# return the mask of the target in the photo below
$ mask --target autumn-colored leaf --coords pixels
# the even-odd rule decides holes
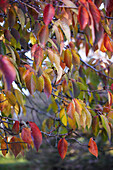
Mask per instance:
[[[92,125],[92,130],[94,135],[97,136],[99,131],[99,118],[100,117],[96,116],[94,118],[93,116]]]
[[[79,101],[79,100],[74,98],[73,100],[75,104],[75,109],[77,113],[79,113],[80,116],[82,111],[82,106]]]
[[[18,43],[19,40],[20,42],[20,36],[19,31],[14,28],[11,28],[11,33]]]
[[[72,83],[72,88],[73,96],[74,98],[78,97],[80,93],[80,89],[78,85],[74,79],[71,79]]]
[[[105,0],[105,6],[107,15],[110,16],[110,15],[113,10],[113,1],[111,0]]]
[[[43,50],[39,45],[38,48],[36,44],[34,46],[35,46],[35,50],[34,50],[33,46],[31,52],[33,57],[34,57],[34,61],[36,66],[38,66],[40,63],[41,65],[41,63],[43,59]]]
[[[106,34],[108,33],[105,33],[104,38],[104,45],[107,50],[113,52],[113,44],[108,35]]]
[[[62,124],[63,122],[64,126],[67,126],[67,119],[65,109],[64,108],[60,111],[59,116],[60,117]]]
[[[113,91],[113,84],[112,82],[111,87],[112,93]]]
[[[10,91],[6,91],[6,93],[5,91],[6,97],[9,103],[13,106],[16,104],[16,99],[14,94]]]
[[[98,9],[92,0],[88,0],[90,13],[91,13],[93,18],[95,22],[95,23],[99,23],[100,19],[100,13]]]
[[[18,138],[14,136],[10,139],[9,149],[10,148],[15,157],[17,157],[17,156],[21,151],[21,145],[22,144],[18,143],[22,141]]]
[[[11,40],[11,36],[10,31],[6,29],[4,32],[5,39],[6,38],[9,42]]]
[[[34,91],[35,93],[36,87],[36,78],[33,72],[30,72],[25,78],[26,86],[28,89],[31,95],[33,95]]]
[[[113,102],[113,101],[112,97],[113,99],[112,94],[109,90],[108,93],[108,100],[109,106],[111,106]]]
[[[81,30],[85,29],[85,28],[89,21],[89,15],[87,9],[83,6],[81,5],[79,8],[78,16],[78,20],[80,24],[80,28]]]
[[[2,139],[1,143],[1,147],[2,153],[5,157],[6,155],[8,153],[7,150],[8,152],[7,148],[7,145],[5,141],[6,139],[7,138],[3,139]]]
[[[6,85],[6,89],[10,90],[11,89],[11,85],[12,83],[16,78],[16,73],[15,69],[13,65],[10,61],[7,56],[4,56],[0,55],[0,69],[2,72],[4,76],[6,83],[5,87]]]
[[[21,137],[23,141],[29,144],[31,144],[32,143],[31,132],[29,128],[23,128],[21,133]]]
[[[14,25],[16,20],[16,16],[14,11],[13,8],[10,8],[8,11],[8,24],[11,29]]]
[[[14,134],[18,134],[19,133],[20,125],[19,121],[15,121],[14,125],[13,123],[12,131]]]
[[[90,138],[88,145],[89,152],[95,156],[98,157],[98,150],[96,142],[92,139],[94,138]]]
[[[72,55],[70,50],[68,49],[66,49],[64,53],[64,63],[65,63],[68,68],[69,66],[69,69],[71,69],[72,61]]]
[[[69,103],[69,105],[67,107],[67,115],[72,119],[73,119],[75,111],[75,107],[73,102]]]
[[[0,0],[0,7],[5,13],[7,9],[9,4],[8,5],[8,0]]]
[[[39,148],[42,143],[42,135],[40,130],[37,125],[33,122],[29,122],[29,124],[31,128],[31,133],[33,142],[35,147],[38,153]]]
[[[44,9],[43,16],[43,18],[45,25],[48,25],[51,21],[55,14],[55,10],[52,4],[47,4]]]
[[[58,145],[58,151],[61,158],[64,159],[66,155],[68,146],[67,140],[66,142],[65,138],[63,138],[59,140]]]
[[[16,6],[15,5],[15,10],[19,19],[19,20],[21,24],[22,30],[24,28],[25,22],[25,16],[21,8],[20,8]]]
[[[39,42],[41,47],[44,48],[48,39],[49,35],[49,33],[48,26],[44,25],[45,26],[42,26],[38,34],[38,36]]]
[[[52,90],[52,88],[51,81],[48,75],[47,74],[43,74],[44,82],[44,92],[46,95],[48,99],[51,94]]]

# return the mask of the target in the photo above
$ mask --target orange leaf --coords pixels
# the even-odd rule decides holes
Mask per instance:
[[[41,47],[44,48],[48,39],[49,35],[49,31],[47,26],[43,25],[45,26],[42,26],[39,32],[38,36],[40,44]]]
[[[67,67],[69,67],[70,70],[72,63],[72,55],[70,50],[68,49],[66,49],[64,53],[64,63],[65,63]]]
[[[45,25],[48,25],[51,21],[55,14],[55,10],[52,4],[47,4],[44,9],[43,18]]]
[[[28,89],[31,95],[33,95],[34,91],[35,93],[36,87],[36,78],[33,72],[30,72],[29,74],[29,71],[25,78],[26,86]]]
[[[11,89],[11,85],[14,80],[16,79],[16,73],[15,69],[13,65],[7,57],[5,56],[0,55],[0,69],[2,72],[4,76],[6,83],[6,89],[10,90]]]
[[[96,142],[92,139],[94,138],[90,138],[88,145],[89,152],[95,156],[98,157],[98,150]]]
[[[18,143],[22,141],[18,138],[13,136],[10,141],[9,147],[13,153],[16,158],[17,156],[21,151],[21,145],[22,144]]]
[[[2,154],[5,156],[7,153],[7,147],[6,143],[4,139],[2,139],[1,144]],[[5,149],[6,149],[6,150],[5,151]]]
[[[51,94],[52,90],[51,82],[49,76],[45,74],[44,76],[43,74],[44,82],[44,92],[46,95],[48,99]]]
[[[108,101],[110,107],[112,104],[112,94],[109,90],[108,93]]]
[[[32,143],[31,132],[29,128],[23,128],[22,130],[21,137],[23,141],[29,144],[31,144]]]
[[[69,103],[69,105],[67,107],[67,114],[72,120],[75,112],[75,108],[73,102]]]
[[[19,121],[15,121],[15,122],[12,128],[12,132],[15,134],[18,134],[19,132]]]
[[[58,151],[61,158],[64,159],[66,155],[68,146],[67,140],[66,142],[65,138],[63,138],[59,140],[58,145]]]
[[[99,23],[100,19],[100,13],[98,9],[94,3],[94,2],[91,1],[93,0],[88,0],[89,5],[89,9],[95,22],[95,23]]]
[[[40,146],[42,143],[42,135],[40,130],[37,125],[33,122],[29,122],[29,124],[31,128],[31,134],[33,139],[34,145],[38,153],[38,150]]]
[[[80,28],[81,30],[85,29],[85,28],[89,21],[89,16],[87,11],[85,7],[81,6],[79,7],[78,16],[78,20],[80,24]]]
[[[104,45],[107,50],[113,52],[113,44],[110,40],[109,35],[108,37],[107,33],[105,33],[104,38]]]

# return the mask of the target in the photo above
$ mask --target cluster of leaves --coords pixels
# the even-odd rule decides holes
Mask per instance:
[[[73,139],[77,142],[77,135],[81,132],[85,133],[89,132],[96,137],[99,135],[105,139],[111,141],[111,135],[113,119],[112,96],[113,86],[112,82],[113,78],[113,65],[110,59],[112,56],[113,51],[112,34],[113,29],[112,24],[113,16],[113,4],[112,0],[94,0],[79,0],[75,1],[71,0],[53,0],[50,5],[49,0],[43,1],[44,0],[37,1],[21,0],[17,1],[11,0],[0,0],[0,76],[0,104],[1,116],[0,123],[1,149],[4,157],[10,148],[12,151],[16,158],[16,156],[30,146],[35,146],[37,152],[42,142],[42,132],[45,137],[55,137],[59,138],[58,145],[58,150],[62,159],[64,159],[66,155],[68,144],[67,140]],[[42,124],[42,131],[40,131],[36,124],[32,122],[23,122],[18,118],[21,113],[26,114],[26,109],[25,105],[26,97],[24,93],[24,89],[28,90],[31,96],[33,95],[38,91],[45,94],[47,98],[51,98],[51,103],[48,109],[49,115],[47,119],[47,114]],[[78,53],[82,46],[85,50],[84,55],[89,56],[91,49],[93,53],[100,52],[106,54],[109,58],[104,61],[102,55],[98,58],[91,57],[87,61],[83,61],[84,57]],[[91,153],[97,157],[98,157],[98,152],[97,145],[91,136],[88,144],[86,145]],[[18,90],[12,85],[13,81],[18,86]],[[18,119],[16,122],[13,118],[16,113]],[[99,8],[102,4],[106,8],[104,9]],[[27,51],[31,54],[26,55]]]

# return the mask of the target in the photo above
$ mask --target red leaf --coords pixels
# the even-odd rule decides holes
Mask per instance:
[[[110,107],[112,104],[112,94],[109,90],[108,93],[108,101]]]
[[[5,13],[8,7],[8,0],[0,0],[0,7]]]
[[[95,23],[99,23],[100,19],[100,13],[98,9],[94,3],[90,0],[88,0],[89,4],[89,9],[95,22]]]
[[[59,140],[58,145],[58,151],[61,158],[64,159],[66,155],[68,146],[67,140],[66,142],[65,138],[63,138]]]
[[[10,142],[9,146],[15,157],[17,157],[17,156],[21,151],[21,144],[18,142],[21,142],[19,138],[13,136],[10,141]]]
[[[43,15],[43,18],[45,25],[48,25],[51,21],[55,14],[55,10],[52,4],[47,4],[45,7]]]
[[[78,20],[80,24],[80,28],[81,30],[85,29],[85,28],[89,21],[89,16],[87,11],[85,7],[81,6],[79,7],[78,16]]]
[[[2,154],[5,156],[7,153],[7,147],[6,143],[4,139],[3,138],[1,142],[1,146]],[[6,150],[5,151],[5,149],[6,149]]]
[[[113,0],[105,0],[105,6],[107,15],[109,16],[110,14],[113,10]]]
[[[43,74],[44,82],[44,92],[46,95],[48,99],[51,94],[52,90],[51,82],[49,76],[45,74],[44,76]]]
[[[112,82],[111,87],[112,93],[113,91],[113,84]]]
[[[109,35],[108,37],[107,33],[105,33],[104,38],[104,45],[107,50],[113,52],[113,44],[110,40]]]
[[[19,132],[19,121],[15,121],[15,122],[12,128],[12,132],[15,134],[18,134]]]
[[[33,139],[34,145],[38,153],[38,150],[40,146],[42,143],[42,135],[40,130],[37,125],[33,122],[29,122],[29,124],[31,128],[31,134]]]
[[[90,138],[88,146],[89,152],[95,156],[98,157],[98,150],[96,142],[92,139],[94,138]]]
[[[14,81],[16,77],[16,73],[15,69],[13,65],[7,57],[5,56],[0,55],[0,69],[2,72],[5,78],[6,84],[6,89],[10,90],[11,89],[11,85],[13,81]]]
[[[29,128],[23,128],[22,130],[21,137],[23,141],[29,144],[31,144],[32,143],[31,132]]]

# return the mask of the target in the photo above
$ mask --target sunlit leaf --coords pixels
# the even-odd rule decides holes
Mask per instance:
[[[63,138],[59,140],[58,145],[58,151],[61,158],[64,159],[66,155],[68,146],[67,140],[66,142],[65,138]]]
[[[52,4],[47,4],[44,9],[43,16],[43,18],[45,25],[48,25],[51,21],[55,14],[55,10]]]
[[[23,128],[21,133],[21,137],[23,141],[29,144],[31,144],[32,143],[31,132],[29,128]]]
[[[81,128],[82,126],[85,130],[86,126],[86,116],[85,111],[82,110],[82,112],[80,116],[80,120]]]
[[[65,125],[63,126],[67,126],[67,119],[65,109],[64,107],[60,112],[59,115],[60,118],[62,123]]]
[[[113,101],[112,97],[113,99],[112,94],[109,90],[108,93],[108,100],[109,106],[111,106],[113,102]]]
[[[5,87],[6,85],[6,89],[10,90],[11,89],[11,85],[12,83],[16,78],[16,73],[15,69],[13,65],[8,58],[8,57],[0,55],[0,69],[2,72],[4,76],[6,82]]]
[[[8,12],[8,24],[11,29],[14,25],[16,20],[16,16],[14,11],[13,8],[10,8]]]
[[[42,143],[42,135],[40,130],[37,125],[33,122],[29,122],[30,128],[31,126],[31,131],[32,139],[34,143],[34,145],[38,153],[39,148]]]
[[[73,100],[75,104],[75,109],[78,114],[81,115],[82,110],[82,106],[79,101],[78,99],[73,99]]]
[[[86,116],[86,125],[88,128],[88,130],[91,126],[92,122],[92,118],[91,114],[87,108],[84,109]]]
[[[79,9],[78,16],[78,20],[80,24],[80,28],[81,30],[85,29],[85,28],[89,21],[89,17],[88,12],[86,8],[82,6],[80,6]]]
[[[18,102],[22,107],[23,104],[23,97],[21,92],[17,89],[15,89],[15,92],[16,98]]]
[[[16,99],[14,95],[11,91],[7,91],[5,92],[6,96],[6,97],[9,103],[13,106],[16,104]]]
[[[90,138],[88,145],[89,152],[95,156],[98,157],[98,150],[96,142],[92,139],[94,138]]]
[[[74,98],[78,97],[80,93],[80,89],[75,80],[73,79],[71,79],[72,83],[73,96]]]
[[[36,89],[41,92],[42,92],[42,91],[44,88],[44,79],[41,75],[38,79],[37,77],[37,82]]]
[[[95,23],[99,23],[100,19],[100,13],[98,9],[94,3],[93,1],[89,0],[88,1],[89,5],[89,9],[95,22]]]

